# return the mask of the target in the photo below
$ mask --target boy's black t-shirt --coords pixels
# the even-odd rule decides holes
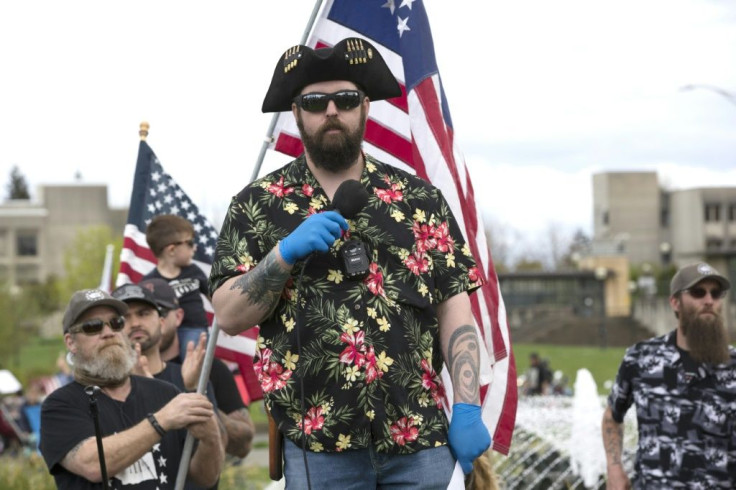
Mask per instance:
[[[180,307],[184,310],[184,317],[180,327],[208,327],[208,322],[203,302],[200,293],[208,297],[208,279],[200,268],[194,264],[191,264],[181,268],[181,272],[177,277],[171,278],[165,277],[155,268],[143,277],[143,279],[158,278],[167,281],[174,290],[178,299]]]

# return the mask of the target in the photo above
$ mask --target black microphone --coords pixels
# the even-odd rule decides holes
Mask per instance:
[[[368,204],[369,194],[365,187],[357,180],[350,179],[343,182],[336,191],[332,200],[332,206],[346,219],[352,219]],[[361,280],[367,275],[370,264],[365,244],[361,240],[353,239],[345,242],[339,252],[343,261],[343,269],[347,277],[354,280]]]
[[[99,386],[94,385],[85,387],[84,392],[89,398],[89,403],[94,425],[98,453],[98,457],[100,466],[103,489],[107,490],[109,486],[108,478],[101,432],[99,421],[99,416],[96,396],[101,390]]]
[[[332,200],[332,207],[336,210],[346,219],[352,219],[367,205],[369,198],[368,190],[357,180],[349,179],[340,184],[336,191]]]

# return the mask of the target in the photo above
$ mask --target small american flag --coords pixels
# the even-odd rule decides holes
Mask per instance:
[[[441,189],[459,222],[469,246],[483,273],[486,285],[471,296],[474,315],[486,348],[481,350],[481,389],[483,418],[493,437],[493,449],[504,454],[509,451],[515,420],[517,400],[516,372],[503,302],[497,277],[487,245],[480,212],[476,205],[472,183],[461,153],[454,142],[453,126],[435,58],[433,41],[422,0],[377,0],[357,2],[353,0],[328,0],[316,22],[307,44],[312,47],[330,46],[347,37],[364,37],[374,44],[401,85],[402,96],[385,101],[372,102],[366,128],[364,149],[378,159],[417,174]],[[291,111],[279,114],[272,149],[294,156],[303,151],[297,127]],[[444,379],[450,392],[449,378],[445,371]]]
[[[138,283],[142,277],[156,266],[156,258],[147,245],[145,233],[147,226],[154,216],[162,214],[174,214],[183,217],[192,223],[196,234],[197,249],[193,261],[208,277],[210,270],[218,233],[209,221],[200,213],[199,209],[169,174],[165,172],[159,160],[145,140],[141,140],[139,150],[128,217],[124,232],[124,238],[120,261],[120,268],[116,282],[117,286],[128,283]],[[256,400],[262,398],[260,386],[253,370],[252,357],[255,353],[255,339],[257,335],[257,329],[252,329],[240,336],[230,336],[221,331],[218,336],[216,353],[217,357],[237,363],[246,386],[250,400]],[[208,299],[202,297],[211,323],[214,317],[213,309]]]

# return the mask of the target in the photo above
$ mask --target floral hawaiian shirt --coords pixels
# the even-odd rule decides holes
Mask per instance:
[[[366,164],[360,180],[370,194],[367,205],[349,222],[350,228],[327,254],[314,254],[304,269],[304,261],[297,262],[273,314],[261,322],[255,366],[267,405],[284,434],[299,445],[304,432],[309,450],[333,452],[373,446],[382,453],[407,453],[446,444],[447,421],[443,411],[444,390],[439,374],[442,364],[436,308],[439,303],[464,291],[471,292],[484,283],[448,205],[439,190],[419,178],[365,155]],[[248,272],[307,217],[326,210],[331,202],[307,166],[304,156],[251,184],[233,198],[220,234],[210,277],[211,293],[230,277]],[[348,240],[359,240],[366,246],[370,263],[367,276],[360,280],[347,278],[338,250]]]
[[[635,466],[636,476],[633,483],[634,489],[736,489],[736,349],[730,347],[730,360],[727,364],[711,365],[694,361],[687,352],[676,346],[676,329],[668,334],[638,343],[627,350],[608,400],[614,420],[621,423],[625,414],[632,404],[636,404],[639,440]]]

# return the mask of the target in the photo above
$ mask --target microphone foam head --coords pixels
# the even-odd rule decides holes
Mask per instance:
[[[338,187],[332,200],[334,208],[346,219],[352,219],[365,207],[368,202],[369,196],[368,192],[364,186],[357,180],[350,179],[345,181]]]

